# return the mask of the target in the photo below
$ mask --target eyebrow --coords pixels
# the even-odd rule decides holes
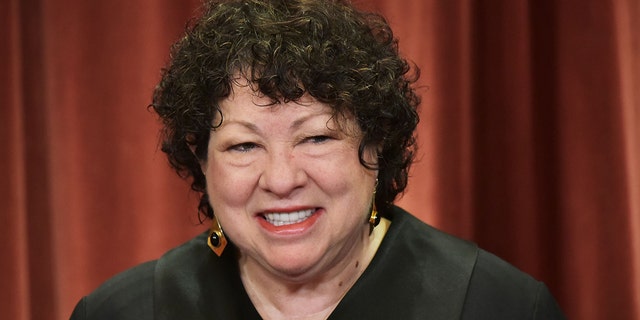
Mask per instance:
[[[324,113],[312,114],[310,114],[308,115],[295,120],[290,126],[290,129],[297,129],[303,124],[309,120],[313,118],[325,115],[326,113],[322,112]]]
[[[232,120],[230,121],[223,121],[223,124],[219,127],[221,128],[227,125],[233,124],[237,124],[247,128],[252,131],[260,133],[260,129],[254,124],[250,122],[243,120]]]

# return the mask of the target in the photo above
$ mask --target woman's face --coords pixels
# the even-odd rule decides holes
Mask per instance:
[[[242,252],[241,262],[246,261],[279,276],[298,279],[327,272],[344,260],[359,253],[368,234],[367,223],[377,172],[364,167],[359,163],[358,150],[361,133],[352,119],[341,120],[340,125],[333,120],[331,108],[308,96],[298,103],[292,102],[270,106],[270,99],[258,96],[247,86],[234,85],[232,94],[220,103],[223,121],[220,127],[212,131],[208,148],[208,157],[203,166],[207,179],[208,194],[215,214],[227,235]],[[375,162],[375,152],[369,151],[365,160]]]

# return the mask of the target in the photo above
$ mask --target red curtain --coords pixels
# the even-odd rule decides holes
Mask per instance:
[[[640,41],[640,2],[633,0],[606,1],[596,0],[538,1],[360,0],[357,5],[385,13],[400,39],[401,51],[423,70],[419,88],[423,99],[419,136],[420,152],[408,191],[399,203],[427,222],[479,244],[547,283],[570,319],[637,319],[640,315]],[[1,0],[0,9],[0,129],[0,253],[0,311],[8,319],[67,319],[76,301],[113,274],[140,262],[151,259],[207,228],[199,225],[195,208],[196,198],[169,168],[157,144],[158,120],[147,108],[160,69],[168,58],[168,50],[198,6],[200,1],[142,0],[86,1],[77,0]]]

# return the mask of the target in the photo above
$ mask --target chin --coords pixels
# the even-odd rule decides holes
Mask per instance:
[[[267,262],[270,264],[270,268],[275,271],[278,275],[291,281],[302,281],[313,274],[319,264],[317,259],[304,259],[299,256],[293,257],[280,257],[276,254],[275,257],[279,257]]]

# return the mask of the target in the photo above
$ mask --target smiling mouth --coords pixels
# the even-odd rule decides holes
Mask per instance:
[[[294,224],[302,222],[306,220],[311,216],[312,216],[316,209],[306,209],[308,210],[303,210],[291,212],[284,212],[280,213],[276,212],[268,213],[263,214],[264,219],[271,224],[275,226],[281,226]]]

